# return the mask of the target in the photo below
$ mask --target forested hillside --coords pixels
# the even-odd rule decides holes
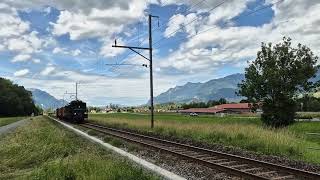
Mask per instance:
[[[30,115],[33,113],[37,114],[39,111],[35,105],[32,99],[32,94],[23,87],[16,84],[14,84],[9,80],[2,78],[0,78],[0,116],[21,116]]]

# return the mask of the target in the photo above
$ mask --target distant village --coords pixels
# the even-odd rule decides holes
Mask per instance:
[[[226,100],[220,101],[214,101],[214,103],[210,102],[205,103],[201,102],[195,103],[197,102],[192,102],[188,104],[174,103],[159,104],[155,105],[155,112],[161,113],[162,112],[178,113],[182,114],[197,115],[212,115],[235,114],[245,114],[258,113],[261,111],[259,107],[255,107],[250,103],[246,102],[234,103],[228,103]],[[89,113],[113,113],[117,112],[130,113],[149,113],[149,108],[147,105],[141,106],[124,107],[117,105],[111,104],[104,107],[88,107]]]

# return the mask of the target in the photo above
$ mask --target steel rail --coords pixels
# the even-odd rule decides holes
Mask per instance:
[[[95,124],[89,123],[85,123],[80,125],[80,126],[91,129],[106,134],[132,142],[157,149],[163,151],[180,156],[181,157],[192,160],[196,162],[212,168],[218,169],[232,175],[238,176],[249,179],[295,179],[299,178],[308,179],[320,179],[320,174],[315,173],[284,166],[248,158],[226,153],[211,150],[203,148],[185,144],[175,142],[139,134],[117,129]],[[243,167],[248,167],[245,169],[238,169]],[[251,172],[258,170],[258,172],[254,173]]]

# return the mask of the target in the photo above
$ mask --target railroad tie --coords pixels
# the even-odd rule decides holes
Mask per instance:
[[[246,172],[258,170],[263,169],[261,168],[249,168],[251,169],[247,169],[241,170],[245,172]]]
[[[197,152],[193,152],[191,153],[190,153],[185,154],[194,158],[196,156],[202,155]]]
[[[230,161],[226,162],[216,163],[219,165],[224,165],[231,164],[236,162],[238,161]]]
[[[266,171],[268,172],[264,172],[256,173],[257,176],[260,176],[270,174],[276,173],[276,171]]]
[[[215,160],[210,160],[209,162],[215,163],[228,160],[229,159],[219,159]]]
[[[180,153],[192,153],[194,151],[188,151],[184,149],[179,150],[173,152]]]
[[[207,158],[210,157],[209,155],[205,154],[201,154],[193,157],[196,158],[203,160],[202,159],[202,158],[207,157]]]
[[[212,157],[208,157],[198,158],[204,161],[208,161],[209,162],[213,160],[217,160],[218,158],[218,156],[210,156]]]
[[[273,180],[277,180],[288,179],[292,179],[295,177],[292,175],[288,175],[284,176],[281,176],[273,178],[271,179]]]
[[[234,168],[245,167],[249,165],[247,164],[239,164],[241,165],[236,165],[230,166],[230,168]]]

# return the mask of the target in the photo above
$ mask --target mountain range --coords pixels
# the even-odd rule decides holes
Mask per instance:
[[[193,83],[189,82],[182,86],[178,86],[171,88],[165,92],[155,97],[154,102],[157,104],[172,102],[183,103],[193,102],[197,102],[201,101],[205,102],[209,100],[217,100],[221,98],[225,98],[229,101],[233,101],[235,102],[239,101],[243,98],[235,94],[238,89],[237,84],[244,80],[245,78],[244,74],[237,73],[239,74],[233,74],[222,78],[214,79],[208,81],[203,83],[197,82],[199,83]]]
[[[195,83],[189,82],[184,85],[171,88],[157,96],[154,99],[155,104],[159,104],[171,102],[181,103],[198,102],[206,102],[210,100],[219,100],[220,98],[224,98],[228,101],[237,102],[245,98],[235,94],[238,90],[238,85],[241,81],[245,79],[244,74],[237,73],[239,74],[233,74],[222,78],[214,79],[208,81],[203,83]],[[63,106],[69,102],[59,99],[57,99],[48,93],[44,91],[37,89],[27,89],[32,92],[32,97],[36,104],[44,109],[54,109]],[[320,70],[315,77],[309,80],[315,82],[320,80]]]
[[[44,109],[55,109],[64,105],[68,103],[69,102],[60,99],[56,99],[55,97],[44,91],[38,89],[32,88],[28,89],[27,90],[31,91],[33,100],[34,100],[35,104]]]
[[[235,95],[238,90],[237,86],[241,81],[245,79],[245,75],[240,73],[236,73],[238,74],[233,74],[222,78],[214,79],[208,81],[203,83],[197,82],[199,83],[193,83],[189,82],[182,86],[178,86],[171,88],[165,92],[157,96],[154,100],[155,104],[159,104],[171,102],[181,103],[200,102],[206,102],[210,100],[219,100],[220,98],[224,98],[228,101],[237,102],[245,98],[243,97]],[[309,79],[313,82],[320,81],[320,69],[314,78]]]

